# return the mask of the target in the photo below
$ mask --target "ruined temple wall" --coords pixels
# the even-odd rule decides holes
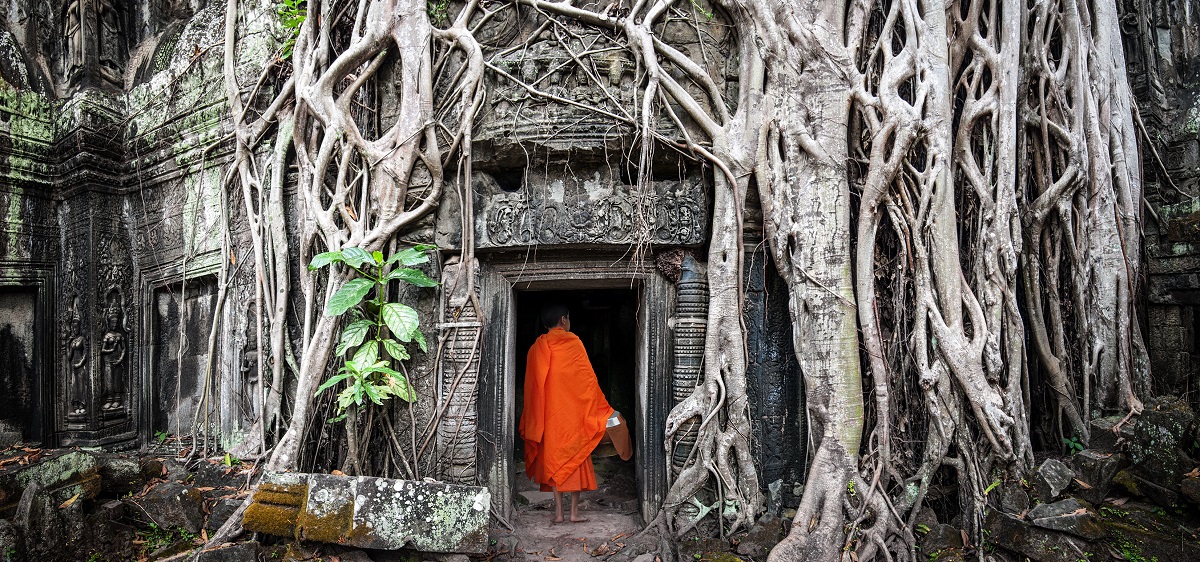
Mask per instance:
[[[1140,145],[1145,194],[1146,302],[1147,342],[1155,394],[1187,395],[1194,406],[1200,405],[1200,344],[1197,338],[1197,308],[1200,304],[1200,188],[1200,2],[1193,0],[1168,0],[1140,1],[1128,0],[1122,3],[1124,15],[1122,29],[1129,76],[1143,124]]]

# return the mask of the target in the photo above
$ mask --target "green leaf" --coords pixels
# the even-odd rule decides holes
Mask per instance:
[[[382,341],[384,348],[392,359],[400,361],[408,360],[410,356],[406,349],[400,343],[393,339],[389,338]]]
[[[375,283],[371,279],[357,278],[348,282],[337,291],[329,300],[326,304],[325,316],[337,316],[343,313],[347,310],[359,304],[370,290],[374,287]]]
[[[382,400],[378,390],[374,384],[368,384],[364,386],[364,395],[377,405],[382,405]]]
[[[392,264],[398,262],[405,266],[412,266],[428,262],[429,258],[428,251],[436,249],[436,246],[424,245],[418,245],[411,248],[408,248],[394,254],[388,259],[387,264]]]
[[[416,311],[410,307],[401,303],[386,303],[381,310],[381,315],[384,321],[393,334],[402,342],[407,342],[411,341],[413,332],[416,331],[419,325],[419,319]]]
[[[378,265],[382,265],[384,262],[384,257],[381,251],[376,251],[372,252],[372,257],[374,262]]]
[[[431,279],[422,271],[410,268],[400,268],[389,273],[385,279],[387,281],[400,280],[419,287],[430,287],[437,286],[439,283]]]
[[[403,375],[392,377],[392,391],[395,395],[408,402],[413,402],[417,399],[415,391]]]
[[[425,337],[419,329],[415,329],[412,335],[414,340],[422,352],[428,352],[428,348]]]
[[[374,323],[366,319],[360,319],[350,324],[343,329],[342,336],[335,353],[337,355],[343,355],[351,348],[361,345]]]
[[[318,389],[314,392],[314,396],[318,395],[325,390],[337,384],[351,376],[351,373],[347,371],[342,371],[329,379],[324,383],[318,387]]]
[[[359,268],[365,263],[374,261],[370,253],[361,248],[353,247],[345,248],[342,251],[343,256],[347,264],[355,268]]]
[[[308,267],[309,270],[315,270],[328,265],[332,263],[345,261],[341,252],[335,251],[330,251],[319,254],[313,258]]]
[[[379,350],[378,342],[373,340],[365,343],[354,353],[353,361],[361,365],[373,365],[378,360]],[[368,372],[372,369],[368,368],[362,371]]]

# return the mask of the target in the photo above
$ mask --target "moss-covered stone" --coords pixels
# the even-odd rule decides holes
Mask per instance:
[[[244,517],[243,526],[249,530],[307,540],[331,542],[364,548],[395,550],[407,548],[428,552],[451,552],[484,553],[487,549],[488,523],[490,515],[490,496],[487,488],[367,477],[352,477],[317,474],[280,473],[267,475]]]

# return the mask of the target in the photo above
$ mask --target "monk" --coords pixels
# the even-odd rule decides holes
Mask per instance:
[[[570,521],[574,523],[588,521],[577,513],[580,491],[598,489],[591,454],[605,434],[609,418],[616,415],[601,390],[585,349],[579,337],[570,332],[569,312],[565,306],[551,303],[542,309],[541,322],[550,331],[538,338],[528,353],[524,393],[524,405],[519,428],[525,447],[526,474],[541,485],[541,491],[554,491],[555,507],[554,523],[563,523],[563,492],[571,493]]]

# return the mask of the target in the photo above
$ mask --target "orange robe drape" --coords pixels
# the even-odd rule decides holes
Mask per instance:
[[[519,427],[525,450],[526,473],[547,492],[555,487],[562,492],[595,490],[597,486],[590,455],[605,433],[607,419],[614,412],[601,390],[581,340],[574,334],[560,328],[556,328],[538,338],[528,353],[524,393],[524,405]]]

